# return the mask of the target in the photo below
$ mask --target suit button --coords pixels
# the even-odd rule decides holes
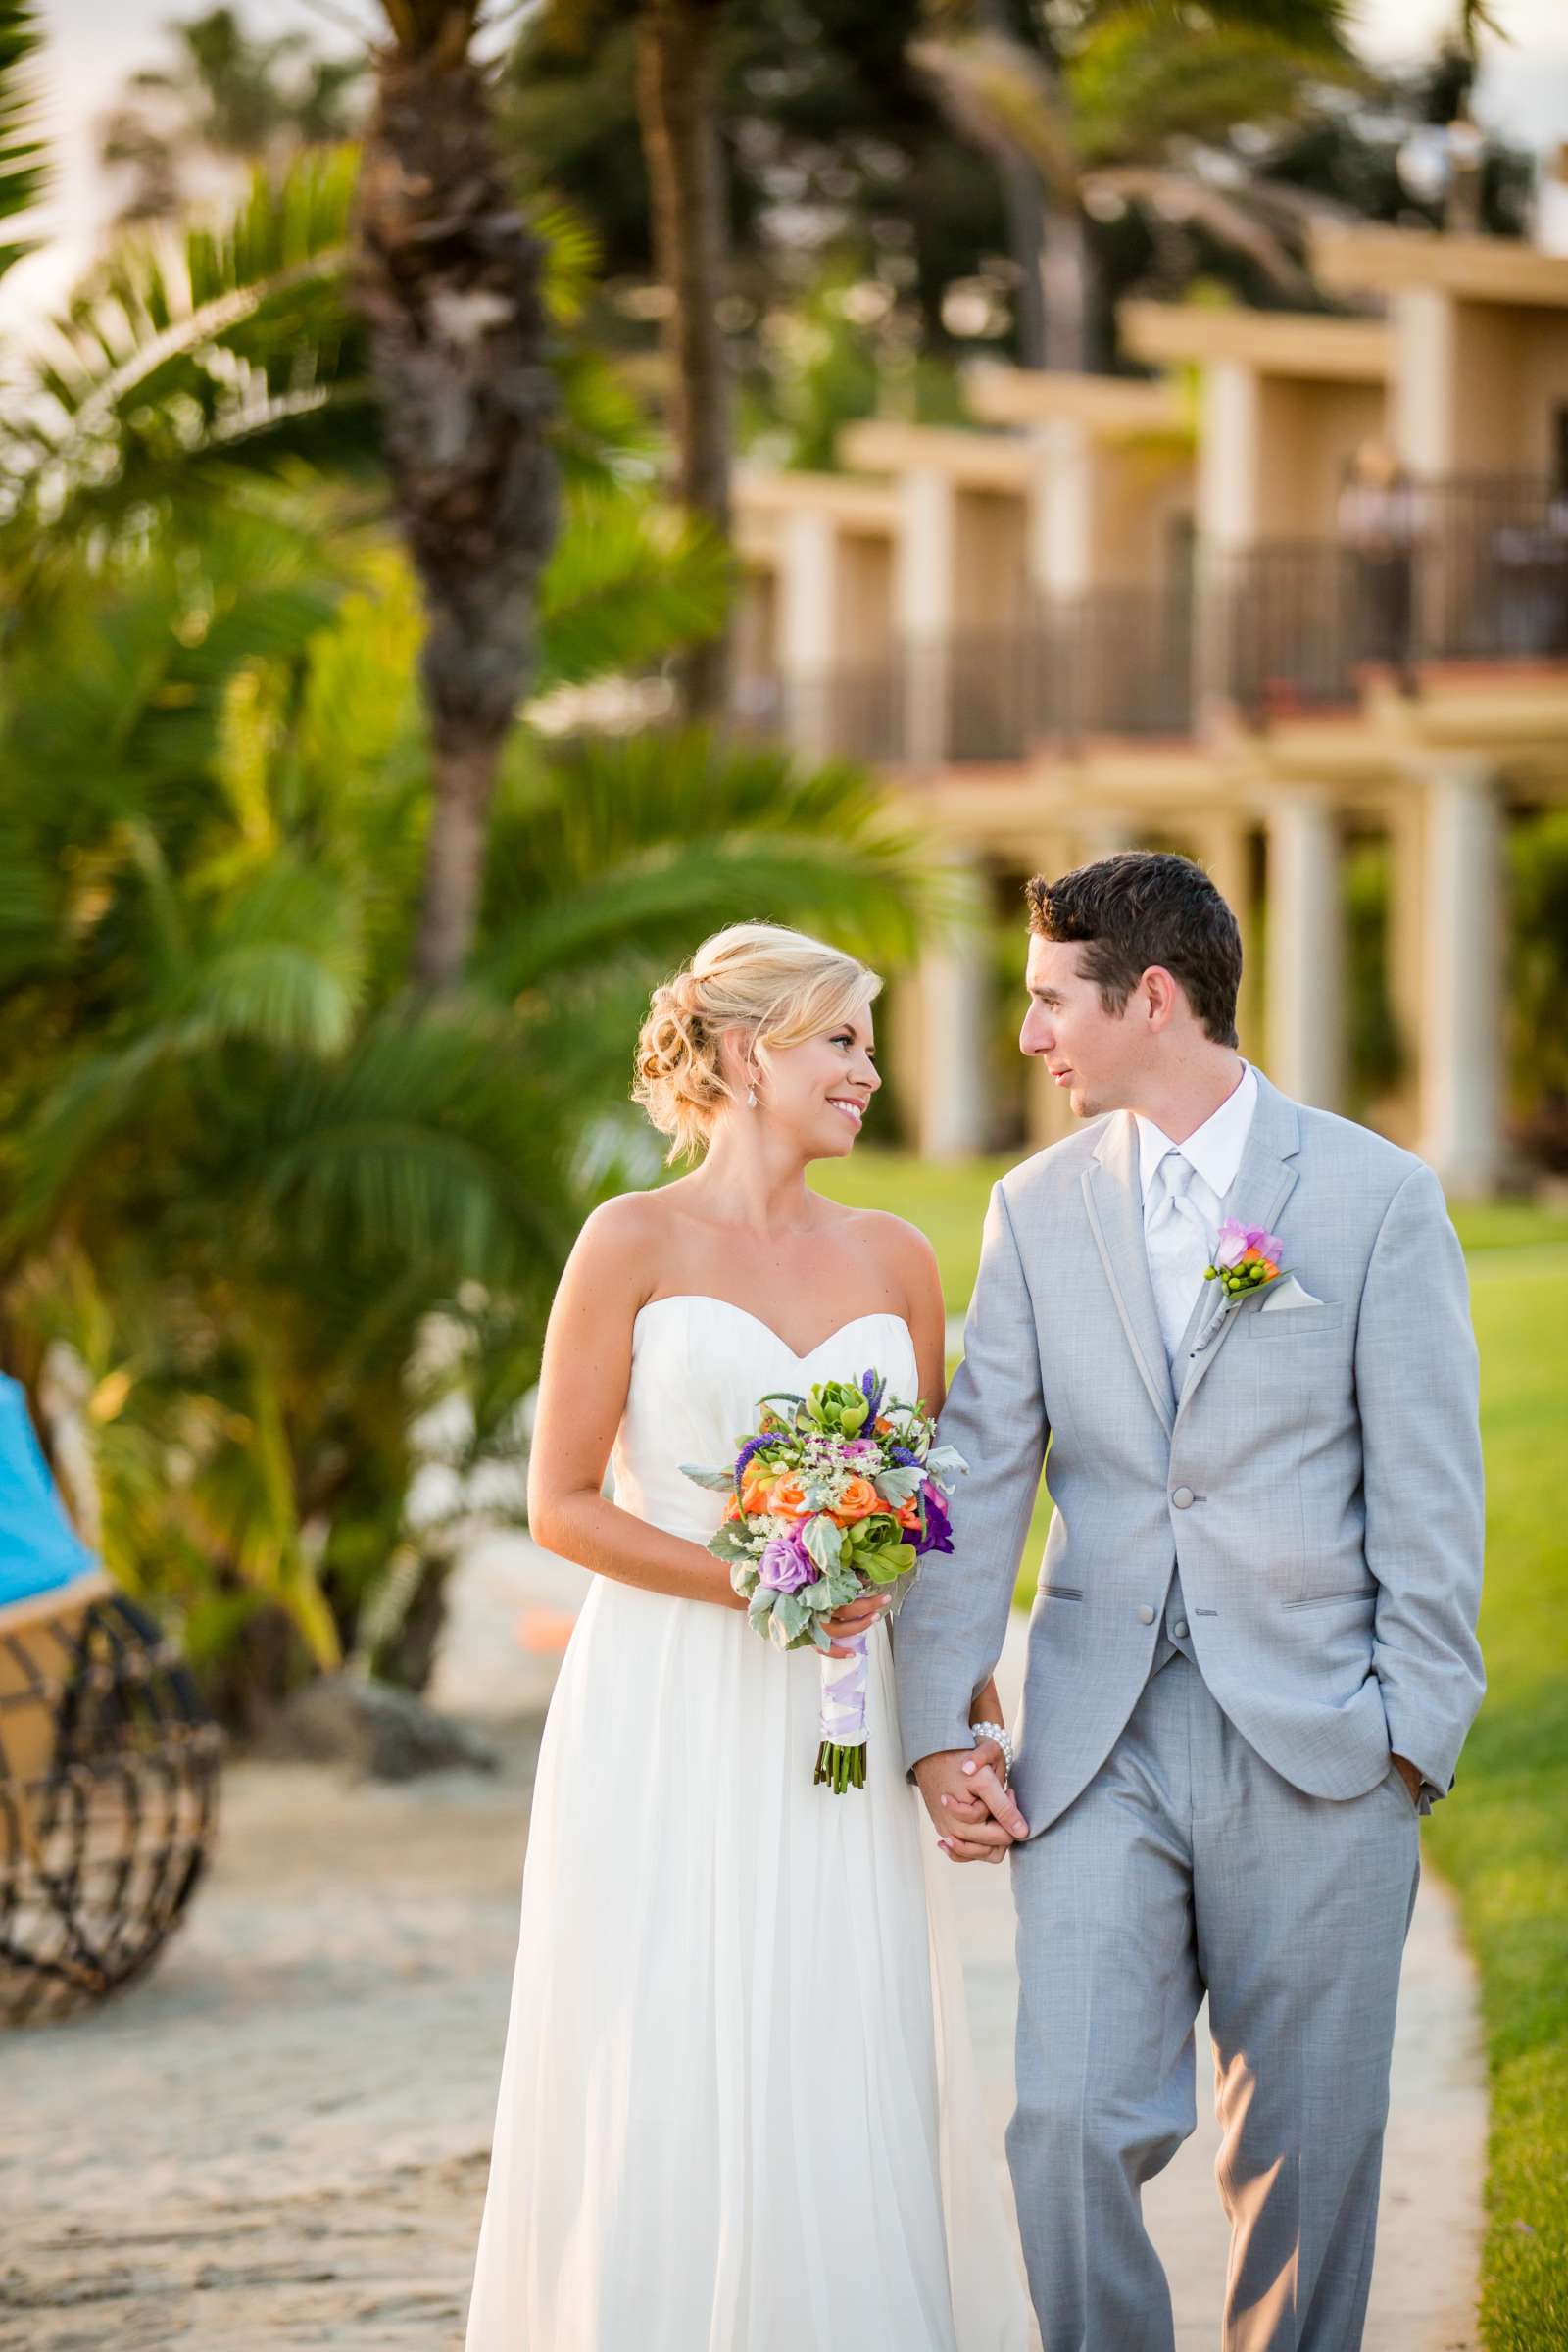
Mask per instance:
[[[1171,1498],[1175,1507],[1184,1510],[1190,1507],[1195,1499],[1194,1492],[1188,1487],[1184,1485],[1175,1490]]]
[[[1172,1629],[1174,1638],[1179,1640],[1187,1638],[1189,1629],[1186,1619],[1179,1619]]]
[[[1146,1625],[1153,1624],[1157,1612],[1152,1607],[1146,1604],[1139,1608],[1138,1615],[1141,1622]]]

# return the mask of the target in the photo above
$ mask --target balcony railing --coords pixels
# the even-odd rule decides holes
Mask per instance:
[[[1263,543],[1206,567],[1203,619],[1204,684],[1253,719],[1304,708],[1354,704],[1365,669],[1382,666],[1413,690],[1422,663],[1568,658],[1568,496],[1543,477],[1493,476],[1413,483],[1391,504],[1391,527],[1352,539]]]
[[[1422,663],[1568,658],[1568,496],[1541,478],[1508,476],[1423,482],[1400,494],[1396,528],[1350,538],[1269,542],[1201,564],[1198,584],[1104,588],[1045,604],[1017,624],[966,629],[801,681],[750,681],[745,724],[780,730],[807,755],[914,765],[1018,761],[1036,747],[1072,748],[1093,737],[1190,737],[1199,702],[1228,705],[1255,723],[1290,712],[1354,707],[1367,669],[1380,666],[1414,691]]]

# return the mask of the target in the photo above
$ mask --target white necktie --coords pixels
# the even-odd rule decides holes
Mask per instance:
[[[1211,1239],[1205,1221],[1189,1194],[1196,1171],[1182,1153],[1173,1147],[1159,1163],[1155,1180],[1163,1189],[1152,1205],[1146,1225],[1145,1238],[1153,1291],[1168,1359],[1174,1360],[1206,1266],[1210,1261]]]

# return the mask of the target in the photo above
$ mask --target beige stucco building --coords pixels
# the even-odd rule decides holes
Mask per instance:
[[[1426,1154],[1454,1193],[1485,1193],[1504,1174],[1503,843],[1511,816],[1568,795],[1568,259],[1503,240],[1337,228],[1317,240],[1319,280],[1369,309],[1353,318],[1132,302],[1121,313],[1125,347],[1160,372],[1146,380],[1034,375],[988,366],[968,379],[972,431],[866,421],[842,434],[843,473],[745,475],[739,489],[743,596],[737,696],[750,721],[782,730],[808,759],[838,752],[877,761],[949,842],[961,887],[1021,911],[1020,879],[1133,841],[1179,847],[1203,859],[1239,912],[1250,951],[1242,1043],[1292,1093],[1347,1108],[1346,857],[1359,840],[1388,843],[1387,992],[1403,1050],[1398,1074],[1362,1113]],[[999,1141],[995,990],[987,954],[965,943],[936,951],[894,1011],[897,1049],[922,1148],[957,1155]],[[1028,1071],[1024,1125],[1040,1141],[1063,1131],[1066,1109],[1041,1071]]]

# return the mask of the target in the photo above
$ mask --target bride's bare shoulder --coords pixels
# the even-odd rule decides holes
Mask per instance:
[[[905,1292],[912,1306],[934,1294],[941,1300],[941,1277],[936,1252],[927,1235],[916,1225],[892,1211],[864,1208],[842,1208],[840,1213],[848,1222],[848,1227],[858,1252],[874,1261]]]
[[[666,1196],[678,1189],[675,1185],[650,1192],[629,1192],[603,1201],[590,1212],[580,1231],[571,1254],[574,1271],[591,1273],[599,1281],[640,1275],[646,1287],[652,1288],[652,1252],[667,1247],[679,1210]]]

